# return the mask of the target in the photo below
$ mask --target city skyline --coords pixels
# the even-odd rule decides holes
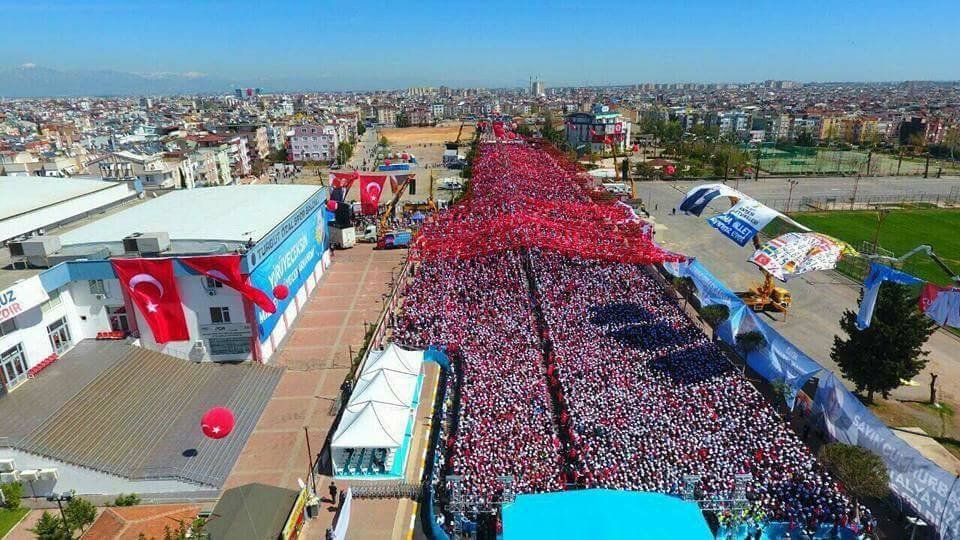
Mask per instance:
[[[625,85],[643,82],[738,83],[776,79],[810,82],[867,82],[960,79],[960,63],[952,53],[958,43],[954,35],[930,25],[930,13],[938,13],[937,20],[955,20],[960,13],[956,3],[934,2],[921,11],[890,2],[848,7],[840,17],[834,9],[787,11],[740,2],[675,6],[623,6],[612,12],[587,5],[486,3],[482,6],[424,2],[398,9],[383,5],[326,2],[316,5],[278,4],[265,11],[254,3],[132,4],[108,1],[79,5],[60,3],[42,5],[10,4],[3,7],[11,17],[37,24],[16,25],[0,38],[6,60],[0,69],[5,77],[34,68],[66,73],[108,71],[154,79],[177,77],[234,84],[321,91],[393,89],[410,86],[525,87],[530,76],[538,76],[548,87]]]

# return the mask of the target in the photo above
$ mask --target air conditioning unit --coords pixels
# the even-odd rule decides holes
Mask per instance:
[[[169,234],[166,232],[153,232],[149,233],[134,233],[124,238],[123,241],[124,251],[128,253],[158,254],[169,250],[170,246]]]
[[[0,459],[0,472],[13,472],[16,468],[14,459]]]
[[[39,470],[38,476],[40,480],[49,481],[56,481],[59,479],[58,468],[46,468]]]
[[[16,471],[11,472],[6,472],[0,473],[0,484],[19,482],[21,478],[20,474]]]
[[[59,236],[54,235],[52,236],[34,236],[20,241],[8,243],[12,256],[41,257],[42,258],[51,255],[61,250],[61,242]]]
[[[21,481],[30,482],[36,482],[39,478],[39,469],[32,469],[30,470],[24,470],[20,472],[20,477]]]

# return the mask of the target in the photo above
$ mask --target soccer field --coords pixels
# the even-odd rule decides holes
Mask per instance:
[[[892,210],[883,223],[879,236],[879,247],[893,252],[895,256],[900,256],[921,244],[931,245],[936,253],[956,272],[960,271],[960,210],[933,209],[929,210]],[[876,211],[803,213],[792,216],[798,221],[814,230],[844,240],[858,249],[863,241],[872,242],[877,228],[878,220]],[[906,261],[903,267],[905,271],[931,282],[949,285],[949,280],[944,273],[930,258],[922,254],[918,254]]]

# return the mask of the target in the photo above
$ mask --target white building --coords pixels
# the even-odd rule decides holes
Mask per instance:
[[[61,355],[82,339],[95,338],[99,332],[123,332],[136,338],[140,346],[173,356],[201,361],[248,360],[267,362],[296,319],[330,260],[323,209],[326,189],[314,186],[283,185],[248,185],[175,192],[137,204],[58,235],[48,235],[9,245],[10,252],[0,273],[0,369],[3,387],[11,388],[25,381],[27,371],[54,354]],[[111,257],[157,257],[174,259],[174,274],[190,339],[157,344],[145,319],[131,301],[129,288],[119,282],[110,262]],[[179,260],[188,256],[241,254],[241,272],[274,299],[278,310],[273,315],[260,309],[239,293],[194,271]],[[133,233],[164,232],[170,242],[157,253],[145,254],[139,242],[129,238]],[[286,286],[290,294],[281,299],[271,294],[280,283]]]
[[[609,152],[612,146],[616,147],[617,152],[622,153],[626,151],[630,142],[631,123],[619,112],[610,110],[608,106],[594,105],[591,112],[587,113],[583,112],[574,113],[567,116],[565,122],[565,133],[568,144],[580,153],[587,150],[597,153]]]
[[[330,161],[335,158],[337,146],[342,141],[337,126],[327,124],[323,125],[309,124],[294,127],[287,135],[287,150],[288,160],[297,162],[306,161]]]

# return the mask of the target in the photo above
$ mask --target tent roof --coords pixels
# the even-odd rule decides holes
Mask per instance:
[[[409,406],[400,406],[370,401],[355,407],[348,405],[344,412],[339,425],[332,441],[332,446],[350,448],[395,448],[401,446],[410,412]]]
[[[403,349],[392,343],[383,351],[371,351],[363,370],[364,374],[383,369],[418,375],[423,361],[423,351],[409,351]]]
[[[348,405],[352,406],[371,401],[407,407],[411,405],[419,376],[410,374],[384,370],[378,370],[371,374],[364,374],[360,376],[350,398]]]
[[[257,483],[253,483],[226,490],[213,510],[214,519],[210,519],[206,527],[212,538],[227,538],[241,540],[256,540],[278,537],[288,518],[299,495],[297,491]]]

